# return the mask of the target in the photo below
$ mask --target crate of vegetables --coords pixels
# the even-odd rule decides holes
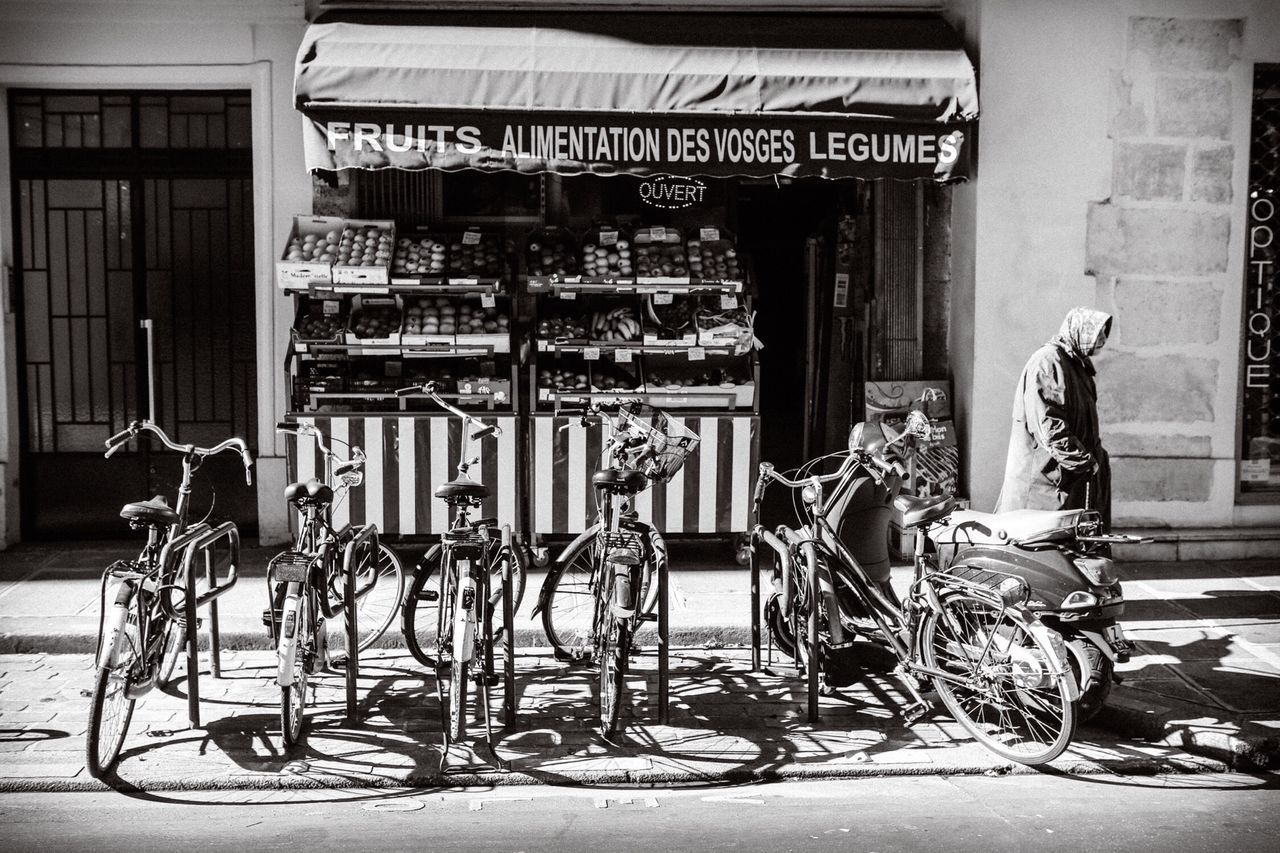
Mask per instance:
[[[669,357],[650,355],[646,357],[646,384],[649,394],[649,402],[657,408],[694,408],[717,409],[749,408],[753,406],[755,387],[748,368],[741,360],[729,357],[709,358],[705,361],[691,362],[681,356]]]
[[[402,313],[399,299],[395,297],[375,297],[359,295],[353,297],[352,308],[346,331],[346,342],[352,355],[398,355],[401,341]]]
[[[333,269],[333,280],[335,284],[371,287],[386,286],[389,282],[389,270],[395,246],[393,221],[387,220],[346,220],[342,230]]]
[[[590,312],[584,312],[577,301],[569,303],[560,303],[558,307],[548,307],[540,316],[534,331],[539,351],[552,350],[558,345],[570,344],[581,345],[588,343],[588,324]]]
[[[447,296],[430,296],[411,295],[402,297],[403,315],[400,341],[406,355],[451,349],[455,345],[457,325],[453,300]]]
[[[304,353],[309,352],[313,346],[333,345],[342,343],[348,319],[342,299],[300,299],[296,316],[291,332],[291,336],[295,352]]]
[[[636,229],[633,238],[637,284],[654,285],[687,286],[690,282],[690,269],[685,242],[681,230],[671,227],[656,226]]]
[[[590,230],[584,238],[581,248],[581,271],[584,283],[615,283],[634,281],[635,269],[629,233],[616,227],[601,227]]]
[[[583,405],[589,401],[591,391],[589,365],[581,357],[570,355],[563,355],[539,367],[537,378],[537,398],[539,402],[566,405]]]
[[[454,299],[456,314],[456,342],[459,348],[470,348],[497,353],[509,353],[511,349],[510,324],[510,311],[506,300],[499,300],[492,297],[461,296]]]
[[[646,392],[640,363],[636,361],[621,364],[616,362],[602,359],[589,363],[589,381],[592,394],[603,396],[611,400],[628,398]]]
[[[699,304],[698,298],[692,296],[656,293],[644,297],[645,319],[643,341],[648,346],[694,346],[699,342],[695,317]]]
[[[744,306],[729,308],[723,307],[719,295],[702,298],[695,317],[698,333],[698,345],[709,347],[732,347],[735,353],[739,355],[747,353],[756,346],[753,327],[753,316]]]
[[[555,284],[575,283],[581,280],[578,271],[579,245],[572,233],[560,227],[549,227],[531,232],[525,244],[525,267],[529,292],[547,292]]]
[[[743,274],[738,255],[735,241],[728,231],[717,226],[705,226],[698,229],[696,234],[691,234],[685,245],[690,273],[693,279],[705,283],[721,283],[741,289]]]
[[[311,284],[331,285],[333,263],[337,257],[343,228],[343,219],[336,217],[302,216],[294,216],[289,237],[284,250],[276,263],[276,276],[278,288],[289,290],[307,290]]]

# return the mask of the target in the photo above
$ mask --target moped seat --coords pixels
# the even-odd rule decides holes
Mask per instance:
[[[934,532],[931,538],[941,544],[970,545],[1004,545],[1012,541],[1025,542],[1046,541],[1072,534],[1082,510],[1033,510],[1025,509],[998,513],[986,513],[969,510],[954,512],[946,526]]]
[[[294,483],[286,487],[284,494],[287,502],[300,504],[304,503],[321,504],[329,504],[333,499],[333,493],[331,488],[313,478],[306,481]]]
[[[124,506],[120,512],[121,517],[130,521],[153,525],[170,525],[178,523],[180,516],[169,506],[165,497],[158,495],[147,501],[129,503]]]
[[[644,474],[636,469],[619,469],[610,468],[597,471],[593,476],[592,481],[594,487],[630,494],[637,494],[647,486],[647,480]]]
[[[900,495],[894,498],[894,506],[903,516],[903,528],[910,528],[918,526],[946,516],[954,508],[955,502],[952,496],[919,497],[908,495]]]
[[[487,486],[465,478],[461,478],[439,485],[434,492],[434,497],[447,500],[456,499],[483,499],[490,496],[490,491]]]

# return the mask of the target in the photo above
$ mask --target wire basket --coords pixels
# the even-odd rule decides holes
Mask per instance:
[[[624,417],[646,433],[647,439],[640,456],[642,461],[641,470],[653,482],[668,483],[682,467],[688,455],[694,452],[700,442],[699,436],[670,417],[665,411],[653,410],[652,419],[648,424],[632,413],[624,413]]]

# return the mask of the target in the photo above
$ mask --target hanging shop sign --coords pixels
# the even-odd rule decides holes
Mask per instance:
[[[968,176],[968,127],[803,119],[778,120],[741,118],[645,116],[628,121],[597,122],[570,115],[529,119],[488,114],[339,116],[311,109],[306,158],[310,169],[477,169],[537,172],[731,177],[806,176],[951,180]],[[688,192],[681,184],[668,184],[661,193]],[[677,207],[684,198],[662,198]]]
[[[1247,200],[1246,255],[1244,290],[1245,304],[1242,357],[1243,391],[1243,410],[1239,473],[1241,493],[1280,496],[1280,185],[1275,178],[1280,172],[1280,152],[1275,141],[1280,134],[1280,63],[1255,67],[1255,81],[1249,195]]]
[[[663,209],[683,209],[705,203],[707,186],[704,182],[691,178],[680,178],[662,175],[647,179],[639,184],[638,193],[642,201],[651,206]]]

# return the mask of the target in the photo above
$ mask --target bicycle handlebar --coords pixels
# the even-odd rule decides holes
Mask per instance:
[[[447,411],[464,421],[464,428],[467,423],[477,420],[474,416],[463,411],[444,400],[438,393],[438,385],[433,380],[424,384],[411,386],[399,389],[395,392],[398,397],[405,397],[420,393],[425,395]],[[491,435],[500,436],[503,432],[501,426],[495,424],[483,427],[468,436],[472,440],[477,440]]]
[[[254,462],[244,441],[238,437],[225,440],[212,447],[206,448],[188,444],[183,445],[175,442],[159,427],[149,420],[132,421],[127,429],[107,439],[104,444],[108,448],[103,457],[109,458],[130,440],[141,432],[148,432],[157,437],[166,448],[189,455],[205,458],[229,450],[235,450],[241,457],[244,466],[247,485],[252,485],[252,470]]]

